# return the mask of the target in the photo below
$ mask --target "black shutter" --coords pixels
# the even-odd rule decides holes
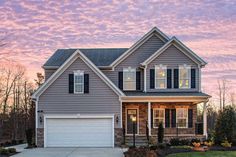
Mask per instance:
[[[191,69],[191,88],[196,88],[196,69]]]
[[[151,109],[151,128],[153,128],[153,109]]]
[[[167,88],[172,88],[172,70],[171,69],[167,69]]]
[[[118,73],[119,77],[118,75],[118,85],[121,90],[123,90],[123,72],[122,71]]]
[[[69,74],[69,93],[74,93],[74,74]]]
[[[170,126],[170,109],[165,109],[165,128],[169,128]],[[164,124],[163,123],[163,125],[164,125]]]
[[[136,74],[136,90],[141,90],[141,75],[140,71],[137,71]]]
[[[89,74],[84,74],[84,93],[89,93]]]
[[[193,127],[193,109],[188,109],[188,127],[191,128]]]
[[[171,109],[171,127],[174,128],[176,127],[176,109]]]
[[[154,69],[150,69],[150,89],[154,89],[155,87],[155,70]]]
[[[179,69],[174,69],[174,88],[179,88]]]

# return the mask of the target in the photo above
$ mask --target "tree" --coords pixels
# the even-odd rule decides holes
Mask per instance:
[[[226,139],[231,142],[233,138],[235,135],[235,131],[236,125],[235,120],[236,122],[236,113],[235,109],[231,106],[227,106],[223,109],[225,110],[220,111],[218,116],[215,128],[215,142],[216,144],[220,144],[222,141]]]
[[[37,87],[39,87],[43,84],[44,80],[44,78],[43,74],[38,72],[37,75],[37,79],[35,79],[35,84],[36,82]]]
[[[163,124],[161,121],[158,126],[158,143],[163,143],[164,135],[164,131]]]

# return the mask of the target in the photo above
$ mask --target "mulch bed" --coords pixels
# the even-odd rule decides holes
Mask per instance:
[[[0,154],[0,157],[7,157],[20,153],[18,152],[14,153],[10,153],[9,155],[4,155]]]
[[[173,148],[167,147],[169,148],[162,149],[158,149],[157,152],[158,157],[164,157],[170,154],[180,153],[189,152],[194,152],[194,150],[187,148]]]
[[[236,146],[232,146],[231,148],[225,148],[221,146],[213,146],[209,148],[209,150],[214,151],[236,151]]]

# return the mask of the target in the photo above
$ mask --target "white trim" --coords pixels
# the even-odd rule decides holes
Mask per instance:
[[[142,61],[141,65],[147,65],[151,62],[161,54],[168,48],[172,45],[173,45],[177,48],[183,53],[197,64],[203,66],[205,66],[207,63],[202,59],[198,56],[192,51],[188,48],[181,42],[175,37],[172,37],[168,42],[154,53],[147,59],[143,62]],[[189,54],[188,54],[180,48],[181,47],[189,53]],[[190,54],[194,57],[189,56],[189,55]]]
[[[79,56],[97,75],[116,93],[116,94],[120,96],[124,96],[124,94],[119,88],[115,86],[113,82],[112,82],[96,67],[83,53],[78,50],[76,50],[63,64],[55,73],[53,73],[51,77],[47,80],[46,81],[32,96],[32,98],[38,98],[53,82],[69,67]]]
[[[147,67],[145,65],[144,70],[144,92],[148,91],[147,90],[147,89],[146,85],[147,87],[146,83],[147,85],[146,79],[147,69],[146,71]]]
[[[149,136],[151,136],[151,128],[152,130],[151,125],[151,102],[148,102],[148,124],[149,132]]]
[[[35,104],[35,143],[37,146],[37,135],[38,121],[38,99],[36,99]]]
[[[178,85],[179,89],[190,89],[191,87],[191,66],[189,65],[183,64],[185,65],[179,65],[179,69],[178,67],[179,71],[178,75],[179,73],[178,79],[179,77],[178,82],[179,80]],[[188,79],[189,83],[188,81],[188,87],[180,87],[180,70],[183,69],[187,69],[188,73]]]
[[[125,134],[128,135],[133,135],[131,134],[127,134],[127,110],[129,109],[133,110],[131,109],[136,109],[137,111],[137,122],[136,120],[137,124],[137,134],[135,135],[139,135],[139,107],[127,107],[125,110],[125,118],[126,116],[125,124],[126,122],[125,128],[126,126],[125,130]]]
[[[179,125],[176,127],[181,128],[188,128],[188,108],[176,108],[176,124],[178,124],[178,115],[177,117],[178,113],[178,110],[183,109],[187,110],[186,113],[187,117],[186,118],[186,127],[179,127]],[[183,119],[182,117],[181,119]]]
[[[165,109],[163,108],[154,107],[153,110],[153,114],[152,112],[153,115],[152,120],[153,124],[153,128],[157,128],[159,127],[155,127],[154,123],[155,125],[154,120],[154,119],[158,119],[159,118],[154,118],[154,114],[155,110],[163,110],[164,114],[163,121],[163,128],[165,128]]]
[[[123,101],[119,100],[120,102],[120,128],[123,128],[123,111],[122,113],[123,109],[122,102]]]
[[[133,52],[137,49],[150,38],[151,38],[153,34],[157,36],[163,41],[168,41],[169,39],[170,38],[166,35],[156,27],[154,27],[139,40],[134,44],[125,52],[119,57],[114,61],[112,62],[110,66],[113,67],[117,66],[120,62],[121,62]],[[163,38],[160,38],[161,37]]]
[[[112,120],[112,141],[113,143],[112,147],[114,148],[115,145],[114,144],[115,143],[114,140],[115,140],[114,137],[114,114],[45,114],[44,117],[44,147],[47,147],[47,129],[46,125],[47,121],[46,120],[51,118],[55,119],[68,118],[78,119],[87,118],[92,118],[90,119],[95,118],[93,119],[102,118],[100,119],[107,118],[111,118]]]
[[[201,86],[201,67],[199,65],[197,70],[196,68],[196,74],[198,69],[198,74],[199,74],[198,78],[199,76],[199,80],[198,83],[199,81],[198,88],[200,93],[202,91]],[[195,79],[196,79],[196,78],[195,77]],[[197,86],[196,87],[197,89]]]
[[[159,64],[161,65],[155,65],[155,89],[167,89],[167,66],[165,65]],[[158,69],[165,70],[165,87],[163,88],[157,86],[157,79],[158,81],[157,74],[157,70],[160,70]]]
[[[207,128],[207,102],[204,102],[203,107],[203,135],[207,137],[206,138],[208,137]]]

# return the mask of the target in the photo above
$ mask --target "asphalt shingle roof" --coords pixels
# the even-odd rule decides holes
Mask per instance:
[[[97,66],[107,66],[109,65],[127,50],[129,50],[126,48],[100,48],[96,49],[79,49],[83,54],[87,57]],[[44,65],[45,66],[60,66],[74,53],[77,49],[58,49],[46,62]]]
[[[136,91],[131,91],[133,92],[125,92],[123,93],[127,96],[201,96],[210,97],[209,95],[201,92],[146,92],[148,93]]]

